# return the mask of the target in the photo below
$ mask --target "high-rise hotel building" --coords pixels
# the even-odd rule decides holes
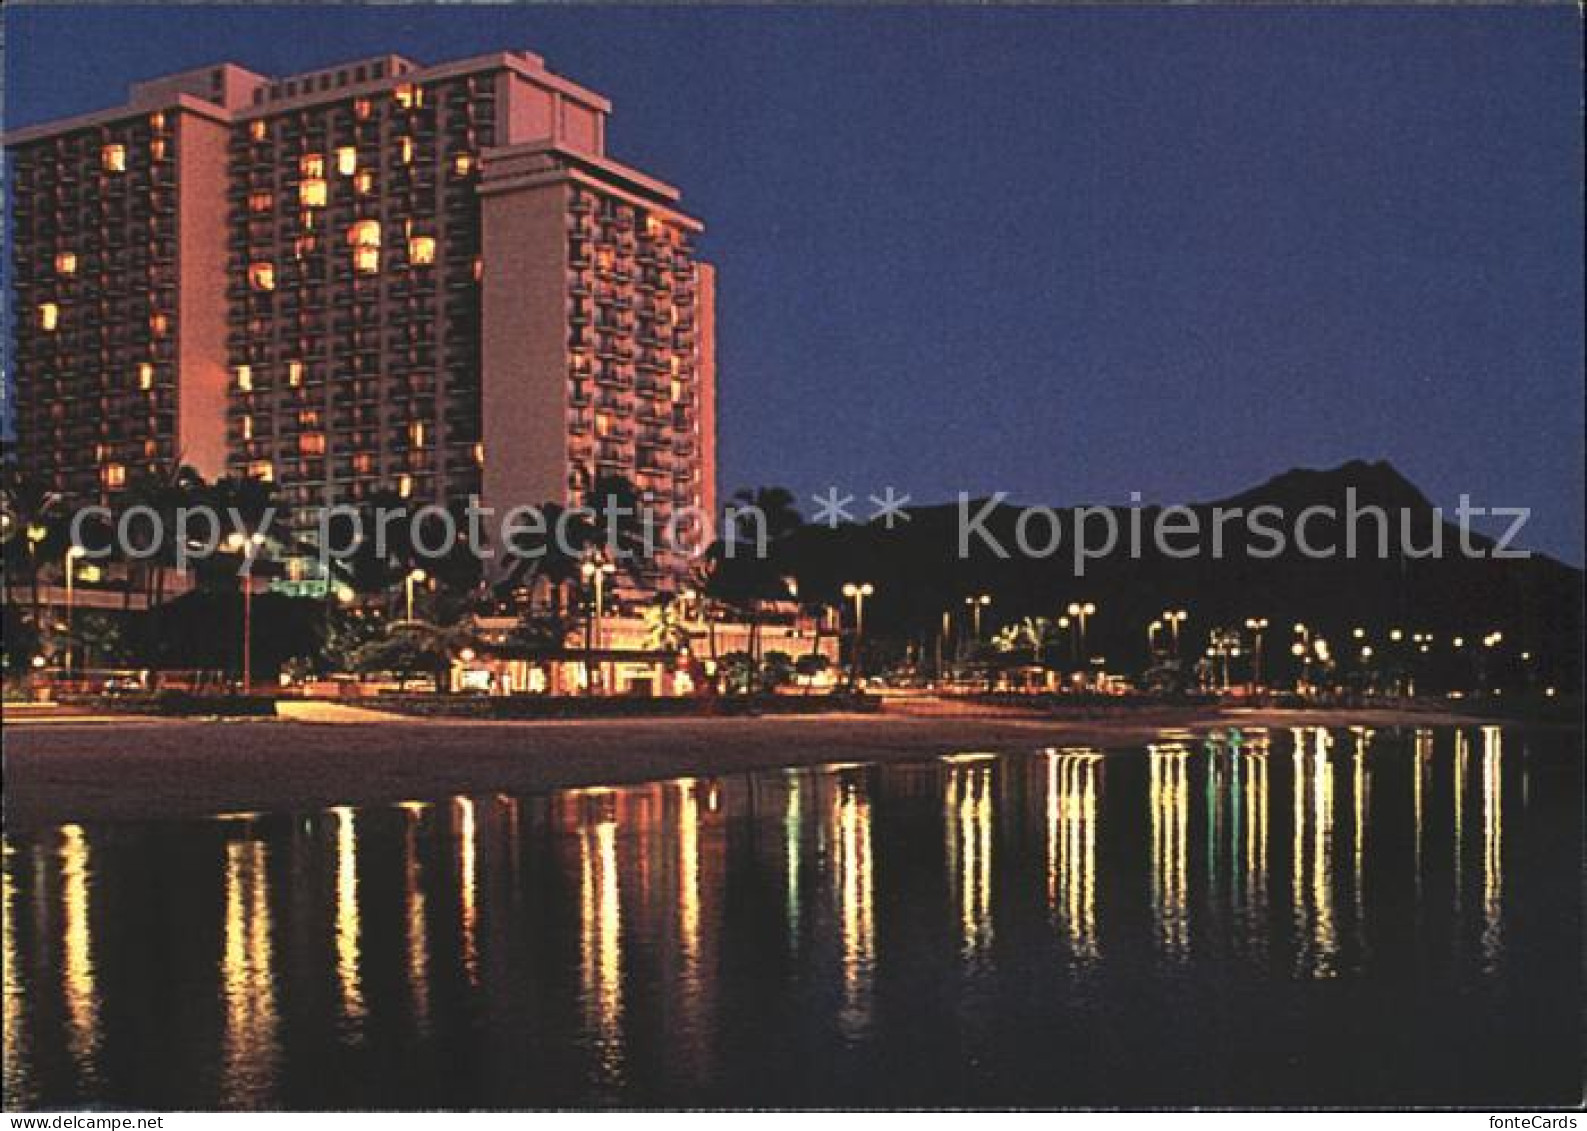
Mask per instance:
[[[22,465],[77,500],[107,500],[142,475],[183,461],[209,476],[231,473],[271,479],[300,527],[323,505],[358,502],[386,489],[422,503],[457,504],[477,495],[490,507],[576,501],[599,475],[628,478],[663,520],[685,507],[715,511],[714,271],[694,254],[700,223],[682,210],[677,189],[606,157],[607,100],[550,72],[536,55],[512,51],[429,67],[392,55],[276,80],[227,64],[135,85],[126,106],[8,134],[12,180],[17,450]]]

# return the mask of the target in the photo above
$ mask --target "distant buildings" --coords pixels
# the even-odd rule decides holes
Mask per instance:
[[[428,67],[392,55],[276,80],[228,64],[136,84],[127,105],[8,134],[13,171],[16,420],[20,463],[78,501],[109,501],[141,475],[184,461],[210,477],[230,472],[273,480],[300,529],[318,506],[358,502],[385,488],[418,502],[457,503],[477,494],[492,507],[573,501],[601,474],[623,475],[651,499],[660,522],[682,507],[715,508],[714,272],[693,251],[701,224],[681,210],[677,190],[605,156],[606,100],[550,72],[536,55],[510,51]]]

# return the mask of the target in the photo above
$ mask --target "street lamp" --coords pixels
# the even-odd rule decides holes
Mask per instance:
[[[67,678],[71,677],[73,662],[73,641],[75,561],[84,556],[86,552],[83,547],[74,544],[66,550],[64,562],[66,589],[66,633],[64,667]]]
[[[1247,618],[1244,625],[1253,632],[1252,684],[1254,689],[1261,685],[1262,677],[1261,672],[1263,652],[1263,634],[1269,623],[1268,618]]]
[[[404,579],[405,595],[405,620],[410,623],[414,620],[414,587],[415,583],[426,580],[428,575],[422,568],[415,568],[408,573]]]
[[[1166,610],[1162,613],[1161,618],[1170,628],[1173,651],[1176,658],[1180,655],[1180,634],[1182,625],[1188,616],[1188,612],[1183,609],[1170,611]]]
[[[1154,659],[1157,653],[1157,636],[1164,626],[1162,620],[1153,620],[1148,626],[1147,634],[1148,640],[1148,660]]]
[[[1308,644],[1298,640],[1292,643],[1290,650],[1292,656],[1298,661],[1300,668],[1297,685],[1297,691],[1303,694],[1309,683],[1309,667],[1310,657]]]
[[[1067,611],[1070,616],[1076,619],[1078,626],[1078,649],[1083,654],[1086,650],[1086,637],[1088,620],[1097,610],[1097,606],[1093,602],[1077,603],[1068,604]]]
[[[992,602],[991,596],[986,594],[965,597],[964,602],[971,609],[973,621],[973,638],[975,642],[979,643],[981,635],[981,610]]]
[[[256,548],[264,543],[265,539],[259,532],[247,537],[239,532],[234,532],[226,539],[225,548],[245,555],[239,566],[238,574],[243,594],[242,685],[245,695],[251,688],[251,598],[252,590],[251,567],[252,555],[248,548]]]
[[[854,603],[854,631],[851,648],[851,684],[858,687],[860,667],[860,654],[863,638],[864,616],[864,600],[875,593],[875,587],[871,582],[855,583],[850,582],[843,585],[842,595]],[[984,598],[988,603],[991,598]]]
[[[594,686],[591,676],[591,654],[601,633],[604,604],[604,586],[606,578],[615,572],[615,565],[601,556],[585,560],[581,565],[581,572],[587,583],[594,583],[594,614],[590,629],[586,634],[586,661],[585,666],[586,694],[594,694]]]

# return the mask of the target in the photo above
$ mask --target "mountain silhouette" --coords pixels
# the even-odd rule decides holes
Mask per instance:
[[[1579,680],[1583,572],[1544,555],[1496,559],[1494,539],[1460,528],[1389,462],[1352,461],[1329,470],[1293,469],[1228,498],[1189,505],[1174,517],[1196,516],[1203,553],[1175,556],[1195,541],[1185,535],[1160,548],[1150,534],[1164,507],[1058,507],[1024,519],[1027,545],[1040,552],[1057,536],[1056,552],[1033,556],[1018,551],[1016,537],[1026,507],[982,502],[913,507],[906,522],[804,526],[778,551],[782,564],[805,592],[839,604],[844,581],[868,580],[877,588],[867,607],[867,629],[875,636],[928,644],[948,611],[962,620],[965,596],[986,593],[995,598],[983,615],[983,635],[1025,616],[1057,616],[1072,601],[1090,601],[1099,608],[1088,624],[1089,650],[1121,668],[1139,667],[1146,657],[1146,625],[1167,608],[1188,610],[1187,639],[1204,644],[1209,628],[1242,625],[1249,616],[1269,619],[1268,650],[1286,658],[1296,622],[1343,647],[1357,626],[1381,641],[1391,628],[1432,635],[1443,648],[1458,635],[1470,646],[1492,632],[1502,632],[1507,656],[1526,652],[1529,677],[1571,687]],[[1310,546],[1336,548],[1330,557],[1309,556],[1291,542],[1275,554],[1272,539],[1247,533],[1244,516],[1267,507],[1271,525],[1289,533],[1303,511],[1323,507],[1306,521]],[[1099,548],[1110,516],[1120,535],[1115,552],[1075,564],[1076,533],[1084,530]],[[1243,516],[1227,523],[1216,554],[1210,530],[1219,511]],[[974,536],[960,555],[965,515],[975,517],[987,537]],[[1346,513],[1357,511],[1355,556],[1348,556]],[[1140,552],[1132,555],[1128,540],[1132,518],[1142,531]],[[1428,553],[1441,540],[1441,554]]]

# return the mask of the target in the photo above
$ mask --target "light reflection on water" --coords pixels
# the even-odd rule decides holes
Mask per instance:
[[[1096,908],[1098,815],[1105,758],[1093,749],[1048,752],[1045,807],[1046,829],[1047,906],[1054,920],[1062,924],[1072,956],[1078,963],[1090,963],[1100,957]]]
[[[1170,960],[1182,960],[1188,956],[1189,942],[1187,864],[1187,834],[1189,810],[1187,779],[1190,752],[1183,744],[1174,743],[1149,747],[1151,781],[1150,794],[1152,841],[1152,905],[1159,949]]]
[[[224,1009],[220,1056],[221,1076],[220,1094],[230,1106],[251,1107],[267,1102],[277,1069],[280,1018],[278,1010],[274,943],[267,870],[268,848],[262,840],[249,838],[229,840],[224,847],[224,939],[220,967],[220,994]]]
[[[990,761],[980,760],[972,763],[956,762],[948,764],[945,794],[945,822],[947,854],[960,922],[960,951],[968,967],[975,968],[989,961],[993,939],[992,890],[993,878],[993,768]]]
[[[1519,1001],[1535,978],[1577,978],[1572,969],[1523,968],[1511,952],[1554,953],[1523,935],[1512,906],[1534,877],[1507,874],[1538,815],[1527,791],[1505,789],[1527,757],[1500,728],[1391,735],[1311,729],[1164,741],[1139,752],[1065,748],[1024,756],[963,755],[911,766],[846,765],[525,797],[472,796],[307,814],[129,826],[63,827],[3,844],[5,1091],[11,1105],[312,1106],[332,1098],[317,1081],[343,1067],[334,1098],[359,1105],[891,1100],[1123,1102],[1139,1097],[1140,1075],[1093,1073],[1081,1084],[1044,1085],[1035,1067],[1048,1043],[1091,1057],[1099,1017],[1139,1042],[1193,1040],[1196,1025],[1240,998],[1252,1036],[1247,1059],[1278,1054],[1261,1044],[1265,1003],[1286,1018],[1328,1008],[1305,987],[1441,977],[1451,1016],[1429,1016],[1424,1045],[1457,1031],[1462,993],[1483,980]],[[920,1078],[879,1084],[850,1065],[919,1057]],[[1565,808],[1546,809],[1555,845],[1580,834]],[[1164,1030],[1168,989],[1199,1004]],[[1368,1019],[1398,1041],[1415,1010]],[[170,1062],[149,1059],[149,1041],[169,1042]],[[957,1011],[955,994],[985,1008]]]

